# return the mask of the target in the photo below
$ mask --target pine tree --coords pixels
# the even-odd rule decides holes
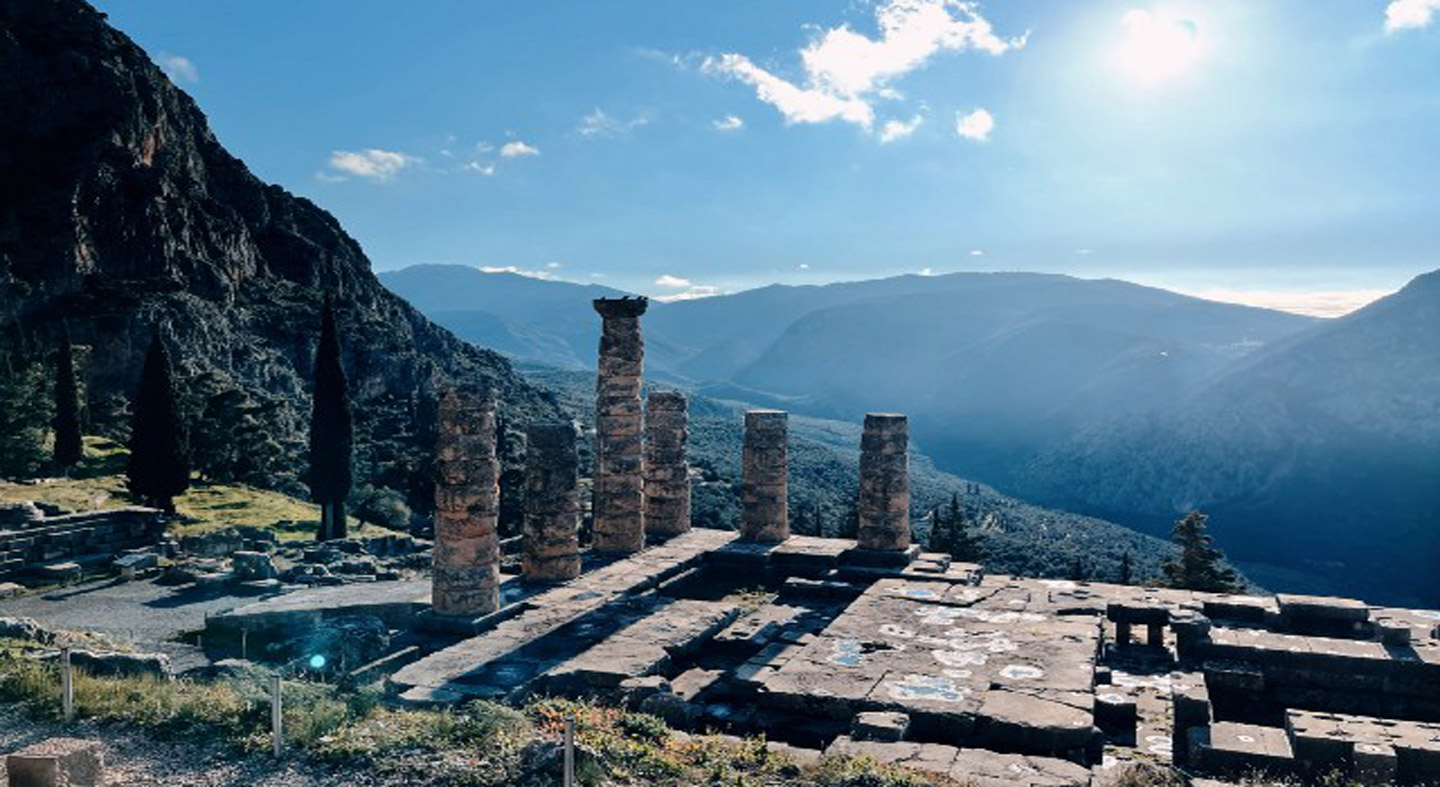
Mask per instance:
[[[345,503],[352,486],[353,421],[347,389],[347,382],[341,362],[341,352],[333,303],[327,296],[323,309],[321,333],[316,352],[315,373],[309,452],[310,463],[308,479],[312,500],[321,506],[321,523],[317,538],[321,541],[347,537]]]
[[[1132,584],[1132,564],[1130,552],[1126,551],[1122,555],[1120,563],[1119,572],[1118,583],[1122,585],[1128,585]]]
[[[30,478],[38,471],[45,458],[43,441],[51,402],[44,394],[44,365],[22,353],[23,341],[6,336],[0,346],[0,477]]]
[[[938,506],[929,513],[930,528],[926,543],[926,549],[931,552],[947,552],[949,544],[949,529],[941,510]]]
[[[168,512],[174,513],[173,499],[189,487],[190,473],[186,428],[181,415],[170,356],[157,330],[148,349],[135,402],[131,431],[129,464],[127,469],[128,487],[131,494],[140,501]]]
[[[83,443],[81,431],[79,391],[74,365],[73,348],[68,326],[63,326],[57,350],[54,383],[55,404],[53,457],[56,465],[62,468],[69,468],[79,463],[83,456]]]
[[[1177,558],[1167,559],[1161,564],[1166,585],[1173,588],[1209,592],[1238,592],[1242,586],[1235,571],[1224,565],[1224,556],[1222,551],[1211,546],[1213,540],[1207,533],[1208,516],[1198,511],[1192,511],[1174,525],[1171,538],[1181,551]]]
[[[1086,580],[1086,573],[1084,564],[1081,557],[1077,555],[1073,559],[1068,578],[1073,581],[1082,581]]]

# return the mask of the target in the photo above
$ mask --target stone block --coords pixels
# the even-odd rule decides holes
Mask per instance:
[[[103,753],[99,741],[71,738],[50,738],[9,755],[6,764],[11,787],[102,787],[104,776]]]
[[[1137,720],[1137,706],[1135,697],[1119,692],[1112,691],[1097,693],[1095,704],[1095,723],[1103,730],[1114,733],[1134,732]]]
[[[1368,786],[1390,785],[1396,782],[1398,763],[1396,752],[1392,746],[1381,743],[1359,743],[1354,746],[1353,755],[1354,768],[1353,775],[1357,783]]]
[[[851,736],[854,740],[861,741],[894,742],[903,740],[910,727],[910,717],[907,713],[894,712],[866,711],[856,714],[851,723]]]

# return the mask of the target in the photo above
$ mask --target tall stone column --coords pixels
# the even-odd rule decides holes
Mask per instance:
[[[865,416],[861,447],[858,507],[858,545],[860,549],[888,552],[902,552],[910,548],[908,465],[908,428],[906,415],[872,413]]]
[[[492,391],[482,395],[470,389],[444,391],[439,402],[436,501],[432,604],[435,614],[475,616],[495,611],[499,606],[499,573],[500,554],[498,534],[500,465],[496,455],[496,401]]]
[[[528,427],[524,532],[523,576],[528,581],[563,581],[578,576],[581,568],[578,535],[580,508],[578,485],[578,457],[574,424],[566,423],[539,423]]]
[[[596,408],[596,442],[593,499],[594,533],[593,550],[603,553],[627,554],[640,551],[645,545],[641,385],[642,381],[643,347],[639,319],[649,304],[645,298],[601,298],[592,303],[603,319],[599,353]]]
[[[744,540],[762,543],[780,543],[789,537],[787,502],[788,494],[788,456],[787,451],[788,417],[786,412],[775,410],[751,410],[746,412],[742,462],[743,466],[741,534]]]
[[[678,391],[652,391],[648,396],[645,425],[645,528],[647,533],[666,536],[677,535],[691,530],[691,491],[686,453],[686,443],[688,435],[688,417],[686,396]]]

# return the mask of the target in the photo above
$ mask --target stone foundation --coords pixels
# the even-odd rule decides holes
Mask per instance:
[[[34,571],[48,563],[87,556],[107,556],[156,544],[165,531],[160,511],[136,507],[44,517],[38,509],[26,504],[4,506],[5,522],[0,525],[0,577],[8,577]]]

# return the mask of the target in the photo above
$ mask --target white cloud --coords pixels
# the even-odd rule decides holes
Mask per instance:
[[[1095,250],[1087,248],[1081,248],[1074,251],[1075,254],[1085,256],[1091,255],[1095,253]]]
[[[546,263],[545,267],[552,270],[561,268],[564,266],[558,262],[550,262]]]
[[[649,119],[642,114],[626,121],[615,118],[599,108],[595,109],[583,117],[577,130],[582,136],[589,138],[614,137],[622,136],[637,128],[648,124]]]
[[[923,122],[925,116],[917,114],[908,121],[890,120],[884,123],[880,132],[879,141],[884,144],[905,138],[914,133]]]
[[[539,149],[520,140],[514,140],[507,143],[500,148],[500,155],[505,158],[509,158],[527,156],[537,156],[541,154]]]
[[[706,285],[694,285],[683,292],[660,296],[652,296],[654,300],[661,302],[673,302],[711,297],[724,294],[718,287]]]
[[[926,267],[921,269],[917,274],[924,277],[930,277],[937,275],[934,269],[930,267]]]
[[[980,249],[974,249],[969,252],[970,256],[978,257],[983,255],[986,253]]]
[[[197,83],[199,79],[198,67],[187,57],[162,53],[159,62],[159,66],[173,82]]]
[[[723,132],[734,132],[742,129],[745,125],[743,119],[734,115],[727,115],[726,117],[713,121],[713,125],[716,130]]]
[[[986,109],[980,108],[968,114],[956,113],[956,131],[958,135],[964,138],[976,141],[986,141],[994,127],[995,123],[993,116]]]
[[[480,266],[479,270],[485,273],[506,273],[544,280],[551,280],[555,279],[555,275],[549,271],[543,270],[529,270],[523,269],[517,266]]]
[[[963,0],[886,0],[875,10],[880,36],[875,39],[844,26],[828,29],[799,51],[804,77],[803,86],[782,78],[762,68],[743,55],[731,53],[704,61],[702,71],[730,76],[755,87],[757,98],[778,108],[787,123],[823,123],[838,119],[870,129],[874,122],[873,99],[897,99],[899,95],[889,83],[922,66],[938,52],[976,50],[996,55],[1025,45],[1025,36],[1007,39],[997,36],[989,22],[978,14],[976,3]]]
[[[419,162],[418,158],[400,152],[377,149],[368,149],[361,151],[333,151],[328,163],[332,168],[346,174],[381,182],[388,181],[401,171]]]
[[[663,274],[654,281],[655,286],[674,289],[686,288],[692,286],[692,282],[687,279],[668,274]]]
[[[804,270],[808,270],[811,266],[807,263],[802,263],[797,266],[798,269]]]
[[[492,176],[496,174],[496,165],[489,163],[485,163],[477,160],[468,162],[461,167],[462,171],[473,172],[483,176]]]
[[[1385,31],[1391,33],[1406,29],[1421,28],[1428,26],[1432,21],[1436,12],[1440,10],[1440,0],[1393,0],[1386,8]]]

